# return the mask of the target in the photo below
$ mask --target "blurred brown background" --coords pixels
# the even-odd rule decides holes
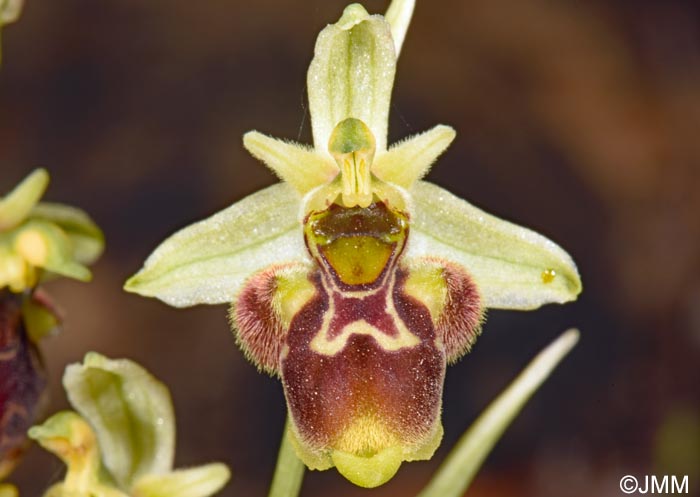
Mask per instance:
[[[420,0],[400,60],[392,111],[391,142],[443,122],[457,128],[458,138],[430,175],[430,179],[487,210],[540,231],[565,247],[578,263],[586,289],[577,303],[526,313],[492,311],[474,352],[448,371],[444,404],[445,441],[432,462],[405,464],[396,478],[371,495],[412,495],[421,487],[460,433],[537,351],[570,325],[582,329],[581,343],[525,409],[485,464],[469,496],[617,496],[622,475],[689,474],[691,493],[700,487],[700,83],[700,5],[689,1]],[[346,0],[230,2],[170,0],[28,1],[20,21],[3,29],[3,66],[0,72],[0,191],[6,191],[36,165],[48,166],[54,178],[46,199],[76,204],[89,211],[106,232],[109,248],[94,270],[94,283],[56,282],[48,288],[68,313],[64,334],[42,343],[51,378],[53,410],[67,406],[59,381],[64,367],[90,350],[137,359],[170,386],[178,414],[178,466],[221,460],[231,465],[234,477],[222,496],[265,495],[285,415],[279,382],[256,373],[236,348],[222,307],[180,310],[121,292],[121,285],[160,241],[175,230],[275,181],[274,176],[242,150],[241,135],[249,129],[310,142],[304,78],[318,30],[339,17]],[[13,477],[25,496],[35,496],[61,476],[61,463],[34,447]],[[307,474],[303,495],[370,495],[331,472]],[[388,2],[369,0],[364,5],[372,12],[383,12]]]

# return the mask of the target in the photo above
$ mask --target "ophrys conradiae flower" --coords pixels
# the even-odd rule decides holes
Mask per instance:
[[[539,234],[488,215],[441,188],[420,180],[456,135],[453,129],[443,125],[387,148],[388,111],[397,58],[412,12],[413,2],[394,1],[385,16],[371,16],[358,3],[348,6],[339,21],[320,32],[307,77],[314,145],[313,149],[253,132],[244,136],[244,146],[285,181],[248,197],[212,217],[188,227],[166,240],[147,260],[142,270],[127,283],[126,289],[179,306],[233,302],[230,317],[241,348],[256,366],[282,379],[291,421],[289,434],[301,459],[313,470],[334,467],[357,485],[376,486],[390,479],[403,461],[430,459],[442,437],[440,418],[442,388],[446,366],[466,353],[478,335],[484,308],[532,309],[546,303],[571,301],[582,289],[574,262],[561,248]]]

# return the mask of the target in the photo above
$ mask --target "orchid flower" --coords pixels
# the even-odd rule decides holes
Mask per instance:
[[[207,497],[219,491],[230,478],[229,469],[222,463],[213,463],[192,468],[172,470],[175,447],[175,418],[168,388],[139,365],[127,359],[113,360],[91,351],[86,355],[83,363],[68,365],[62,381],[75,411],[62,411],[52,416],[41,425],[32,427],[28,435],[60,458],[68,467],[63,481],[54,485],[47,490],[43,497],[65,497],[82,496],[105,497]]]
[[[359,4],[348,5],[338,22],[328,26],[319,34],[307,79],[314,147],[309,147],[252,131],[244,135],[244,146],[284,181],[251,195],[207,219],[186,227],[166,240],[147,259],[142,270],[126,282],[126,289],[177,306],[231,303],[230,320],[242,351],[258,368],[282,380],[289,413],[288,436],[299,458],[311,469],[334,468],[358,486],[373,487],[388,481],[404,461],[430,459],[442,439],[441,401],[445,368],[468,352],[480,331],[485,308],[526,309],[574,300],[582,287],[573,259],[555,243],[534,232],[489,215],[439,187],[420,180],[455,137],[454,129],[442,125],[387,147],[388,114],[397,60],[414,7],[411,0],[394,0],[385,16],[371,15]]]

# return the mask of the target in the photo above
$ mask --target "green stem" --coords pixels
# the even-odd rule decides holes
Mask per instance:
[[[579,337],[578,330],[570,329],[537,355],[516,379],[485,410],[461,438],[426,487],[417,497],[458,497],[462,496],[481,466],[483,462],[503,433],[528,400],[577,342]]]
[[[288,435],[289,423],[289,419],[287,419],[283,433],[274,476],[268,497],[297,497],[299,493],[303,480],[305,470],[305,466],[297,456]]]

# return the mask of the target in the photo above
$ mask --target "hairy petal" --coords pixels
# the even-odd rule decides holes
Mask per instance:
[[[444,125],[438,125],[430,130],[402,141],[394,145],[385,153],[377,157],[372,167],[372,171],[381,179],[408,189],[418,180],[425,176],[434,162],[449,146],[456,136],[454,129]]]
[[[455,262],[464,267],[473,278],[481,294],[485,307],[512,309],[533,309],[548,303],[564,303],[575,299],[581,290],[581,281],[575,264],[569,255],[552,241],[535,232],[500,219],[484,212],[437,186],[423,181],[416,183],[411,191],[414,203],[411,236],[406,254],[406,258],[433,256]]]
[[[259,270],[276,263],[308,261],[299,222],[297,218],[300,204],[299,196],[289,185],[277,184],[249,196],[207,219],[186,227],[165,240],[147,259],[142,270],[126,282],[125,290],[147,296],[156,297],[173,306],[184,307],[202,303],[213,304],[232,302],[247,278]]]
[[[244,146],[254,157],[263,162],[283,180],[296,189],[299,193],[304,194],[316,187],[330,182],[338,173],[338,168],[333,161],[324,155],[318,154],[312,149],[303,145],[273,138],[252,130],[244,135]]]
[[[261,370],[273,375],[279,374],[279,363],[284,343],[291,319],[317,292],[307,277],[308,267],[301,264],[290,264],[282,266],[274,266],[254,275],[248,280],[231,308],[230,315],[231,324],[234,329],[238,343],[247,358]]]
[[[327,149],[331,132],[339,122],[347,118],[361,119],[370,129],[376,140],[377,154],[386,150],[389,106],[396,65],[396,52],[390,26],[382,16],[370,16],[360,4],[352,4],[346,8],[340,20],[335,24],[327,26],[318,36],[315,48],[315,54],[308,71],[307,80],[313,137],[316,150],[323,154],[329,154]]]

